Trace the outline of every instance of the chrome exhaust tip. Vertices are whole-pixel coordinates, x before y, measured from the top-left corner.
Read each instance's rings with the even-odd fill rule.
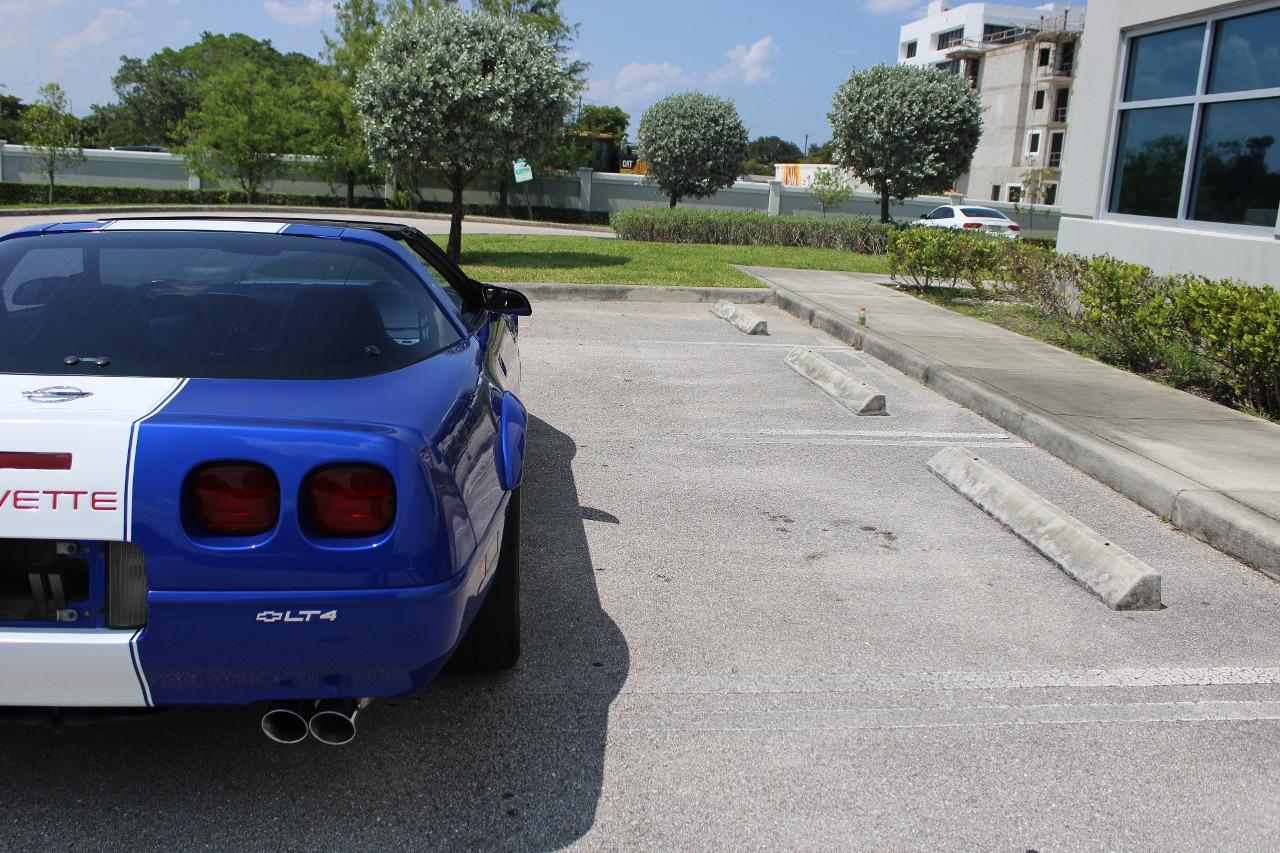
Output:
[[[309,722],[308,727],[311,736],[321,743],[332,746],[343,746],[353,741],[356,736],[356,718],[360,711],[373,700],[367,699],[323,700],[317,707]]]
[[[309,732],[308,719],[304,714],[306,705],[298,703],[274,707],[267,711],[261,719],[261,730],[273,742],[290,745],[299,743],[306,739]]]

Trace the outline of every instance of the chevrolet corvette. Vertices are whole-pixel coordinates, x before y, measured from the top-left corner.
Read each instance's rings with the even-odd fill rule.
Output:
[[[371,701],[418,691],[449,662],[480,672],[512,667],[519,655],[519,520],[527,413],[520,400],[519,318],[532,310],[518,291],[475,282],[415,228],[370,222],[278,219],[172,218],[107,220],[32,226],[0,237],[0,705],[12,708],[133,708],[264,703],[263,732],[278,742],[346,743],[355,735],[355,715]]]

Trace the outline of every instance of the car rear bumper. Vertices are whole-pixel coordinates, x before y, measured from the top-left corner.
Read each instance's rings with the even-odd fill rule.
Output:
[[[148,625],[140,630],[25,628],[0,630],[0,706],[115,707],[240,704],[258,701],[358,697],[386,698],[413,692],[427,683],[447,661],[477,605],[488,564],[482,556],[465,572],[443,584],[405,589],[304,592],[280,591],[208,592],[150,591]]]

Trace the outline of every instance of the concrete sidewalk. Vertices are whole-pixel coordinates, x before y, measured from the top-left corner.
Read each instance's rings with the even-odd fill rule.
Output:
[[[885,276],[742,267],[776,289],[779,306],[850,343],[1056,455],[1210,544],[1280,580],[1280,426],[1230,409],[931,304],[884,286]],[[867,309],[867,326],[861,330],[855,323],[861,306]]]

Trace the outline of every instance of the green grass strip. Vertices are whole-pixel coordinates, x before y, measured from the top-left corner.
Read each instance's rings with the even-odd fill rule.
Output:
[[[488,282],[536,282],[737,287],[762,287],[758,281],[734,268],[733,264],[786,268],[875,273],[888,273],[887,258],[835,250],[786,247],[651,243],[584,237],[517,235],[464,235],[461,263],[471,277]],[[434,239],[443,246],[447,238],[437,235]]]

